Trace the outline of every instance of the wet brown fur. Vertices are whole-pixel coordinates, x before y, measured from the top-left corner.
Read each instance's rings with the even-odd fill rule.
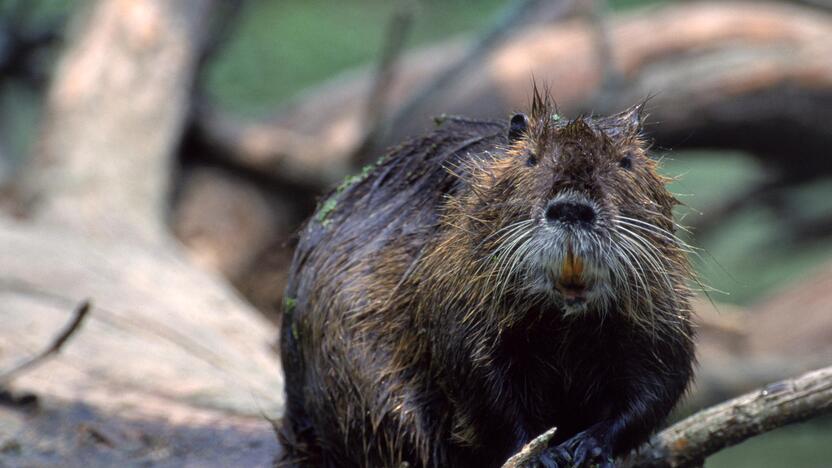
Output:
[[[668,413],[689,383],[693,358],[687,284],[690,274],[684,249],[675,239],[671,210],[676,203],[647,153],[638,122],[641,106],[608,118],[555,119],[552,103],[536,91],[528,130],[520,140],[509,142],[505,123],[449,118],[433,132],[395,148],[361,180],[335,191],[305,227],[295,257],[287,291],[289,300],[281,339],[287,391],[287,411],[282,427],[285,465],[334,466],[497,466],[537,434],[558,425],[555,442],[568,452],[595,444],[608,456],[620,455],[645,440]],[[642,268],[627,269],[614,281],[615,296],[607,303],[567,317],[556,299],[529,286],[532,273],[519,267],[525,258],[507,245],[511,223],[539,220],[549,199],[568,190],[595,200],[601,213],[597,228],[615,250],[620,228],[638,232],[653,260],[634,259]],[[639,230],[615,220],[623,215],[660,228]],[[557,466],[557,452],[540,459],[542,465]],[[624,156],[631,158],[631,168],[621,168]]]

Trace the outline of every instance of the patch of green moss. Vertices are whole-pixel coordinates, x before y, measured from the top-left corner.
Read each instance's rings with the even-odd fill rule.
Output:
[[[327,218],[332,211],[336,208],[337,204],[337,199],[338,192],[329,197],[321,206],[318,211],[316,215],[316,220],[323,224],[327,222]]]
[[[364,166],[359,173],[348,177],[340,184],[336,191],[338,195],[352,186],[368,177],[373,170],[374,170],[376,166],[383,158],[381,158],[375,163],[371,163]]]
[[[288,297],[288,296],[284,298],[284,313],[287,314],[291,314],[296,306],[297,304],[297,300],[296,298]]]
[[[384,157],[382,157],[375,163],[367,164],[356,174],[346,177],[336,189],[334,193],[322,203],[316,214],[316,220],[320,222],[322,226],[327,227],[331,224],[331,220],[327,217],[337,208],[337,198],[346,190],[365,179],[370,175],[377,165],[383,161]]]

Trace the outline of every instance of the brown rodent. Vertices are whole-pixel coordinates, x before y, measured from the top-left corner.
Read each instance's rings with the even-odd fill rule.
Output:
[[[613,466],[613,459],[642,444],[660,424],[684,392],[691,377],[694,358],[688,299],[689,268],[684,249],[675,237],[671,211],[676,202],[647,154],[640,126],[640,105],[613,117],[563,119],[535,89],[531,115],[516,114],[509,123],[446,118],[436,131],[393,148],[376,167],[336,189],[303,229],[289,278],[281,348],[286,377],[287,407],[281,429],[286,465],[338,467],[497,467],[535,436],[557,425],[554,444],[534,462],[540,466]]]

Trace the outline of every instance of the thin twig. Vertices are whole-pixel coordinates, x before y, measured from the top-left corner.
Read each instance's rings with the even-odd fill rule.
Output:
[[[221,164],[236,171],[268,178],[275,187],[294,187],[313,193],[318,193],[336,183],[349,172],[346,154],[338,159],[327,157],[325,144],[318,138],[291,129],[275,126],[265,121],[246,122],[238,117],[219,110],[203,100],[195,108],[195,117],[186,138],[186,149],[203,160]]]
[[[502,468],[518,468],[526,466],[545,449],[549,446],[549,442],[554,436],[556,432],[557,428],[551,428],[528,443],[517,453],[507,460],[502,466]]]
[[[407,38],[411,32],[415,13],[415,8],[412,0],[400,0],[390,19],[385,36],[384,46],[378,68],[373,85],[370,91],[365,112],[365,136],[361,143],[356,147],[350,159],[356,167],[361,166],[371,158],[379,142],[385,138],[391,127],[385,121],[387,103],[399,62],[402,55]]]
[[[793,3],[801,4],[807,6],[816,8],[827,11],[832,10],[832,0],[792,0]]]
[[[612,41],[606,16],[609,10],[609,4],[607,0],[592,0],[589,15],[589,19],[592,26],[599,65],[601,79],[600,84],[590,105],[592,109],[600,108],[604,109],[613,108],[612,103],[625,83],[615,64]]]
[[[196,116],[199,110],[197,104],[203,101],[210,101],[206,83],[208,76],[207,69],[223,52],[238,29],[245,9],[248,5],[249,0],[226,0],[218,4],[217,11],[212,15],[210,33],[205,39],[200,53],[197,58],[197,65],[194,78],[192,103],[191,115]]]
[[[84,300],[75,310],[71,321],[60,334],[55,337],[49,347],[48,347],[35,356],[26,360],[0,375],[0,387],[6,386],[11,381],[18,375],[30,369],[39,365],[53,355],[58,353],[71,336],[79,329],[91,308],[91,304],[89,300]]]
[[[212,18],[211,34],[205,40],[205,44],[201,53],[198,58],[199,64],[197,78],[200,83],[200,88],[206,77],[205,69],[210,62],[214,61],[231,39],[236,32],[240,24],[240,19],[249,0],[226,0],[219,4],[217,13]],[[202,92],[201,88],[198,92]]]
[[[454,81],[479,62],[507,39],[524,22],[545,2],[541,0],[523,0],[511,4],[496,23],[472,46],[462,59],[436,76],[414,94],[401,107],[390,120],[392,128],[400,128],[428,103],[447,90]],[[557,9],[552,15],[552,20],[564,17],[571,13],[576,0],[559,0]]]

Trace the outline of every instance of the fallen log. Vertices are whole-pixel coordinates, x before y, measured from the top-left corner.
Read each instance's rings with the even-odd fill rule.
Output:
[[[47,360],[8,377],[0,390],[0,445],[4,464],[23,466],[50,464],[120,465],[141,463],[268,466],[279,449],[269,420],[282,414],[282,372],[271,347],[277,330],[217,276],[193,265],[169,233],[165,223],[175,153],[190,111],[196,72],[223,0],[100,0],[83,4],[46,99],[45,117],[36,150],[18,184],[21,217],[0,216],[0,301],[3,305],[3,325],[0,329],[0,375],[47,346],[83,299],[94,303],[74,336]]]
[[[536,26],[515,34],[445,89],[417,107],[404,124],[391,130],[387,144],[430,127],[433,116],[445,113],[497,118],[528,105],[531,79],[550,84],[561,109],[568,114],[590,111],[608,114],[652,96],[648,108],[650,115],[648,132],[660,148],[716,148],[746,150],[791,179],[801,180],[832,172],[832,163],[824,154],[832,133],[826,124],[832,114],[832,16],[813,8],[769,2],[693,2],[615,15],[606,22],[612,65],[605,67],[592,24],[587,18]],[[208,107],[197,115],[194,131],[217,149],[214,157],[270,175],[279,180],[328,186],[351,169],[347,159],[364,136],[363,110],[370,89],[371,69],[353,70],[303,94],[272,119],[247,123]],[[402,56],[397,81],[389,86],[388,99],[392,110],[406,102],[419,86],[463,58],[468,47],[467,39],[456,39]],[[620,78],[614,92],[602,89],[605,68],[613,69]],[[796,141],[800,142],[801,165],[791,163]],[[601,93],[615,99],[596,100]]]

